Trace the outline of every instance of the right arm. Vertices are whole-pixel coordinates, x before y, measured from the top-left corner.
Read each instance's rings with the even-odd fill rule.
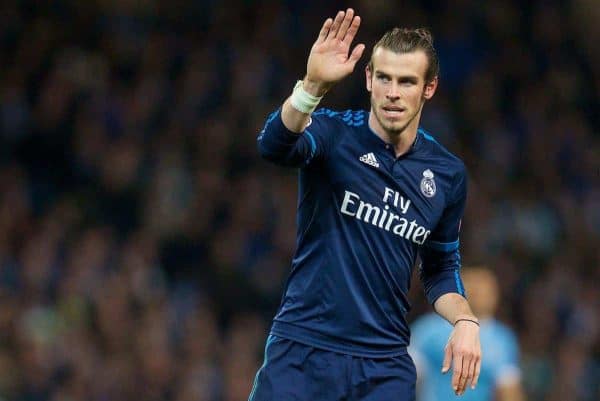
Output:
[[[315,42],[312,47],[307,64],[307,72],[302,83],[302,90],[311,95],[318,97],[323,97],[333,85],[351,73],[364,50],[364,44],[357,45],[349,56],[350,46],[358,30],[360,23],[360,16],[354,16],[353,9],[349,9],[345,12],[340,11],[334,19],[328,18],[324,23]],[[279,164],[297,166],[309,160],[319,152],[320,138],[312,136],[306,138],[303,134],[310,121],[311,114],[302,112],[294,108],[289,97],[277,112],[269,117],[265,126],[258,138],[259,151],[263,157]]]

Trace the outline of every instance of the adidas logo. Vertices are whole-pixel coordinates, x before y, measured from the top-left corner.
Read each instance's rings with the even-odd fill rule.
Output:
[[[374,153],[371,152],[360,157],[359,160],[369,165],[379,168],[379,164],[376,158],[375,157]]]

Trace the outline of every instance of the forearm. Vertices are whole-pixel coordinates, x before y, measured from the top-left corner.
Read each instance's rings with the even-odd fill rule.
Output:
[[[434,304],[435,311],[450,322],[454,327],[444,351],[444,357],[442,373],[447,373],[452,365],[453,370],[452,387],[456,395],[462,395],[467,387],[475,388],[480,373],[481,361],[481,349],[479,337],[479,324],[466,299],[458,293],[446,293],[438,298]]]
[[[291,131],[299,134],[303,132],[310,120],[310,113],[303,113],[292,106],[290,96],[284,103],[282,107],[281,116],[283,122],[286,128]],[[305,77],[302,83],[303,90],[312,96],[321,97],[329,90],[326,84],[314,82]]]
[[[434,304],[435,311],[449,322],[454,325],[457,320],[463,318],[477,320],[473,313],[467,300],[461,295],[457,293],[446,293],[437,299]]]

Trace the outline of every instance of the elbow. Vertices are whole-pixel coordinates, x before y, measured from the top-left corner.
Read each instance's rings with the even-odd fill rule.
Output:
[[[257,148],[259,156],[263,159],[274,164],[282,166],[286,166],[290,165],[288,156],[286,152],[282,151],[282,149],[277,149],[269,146],[259,137],[257,144]]]
[[[430,304],[432,304],[441,296],[447,293],[457,293],[463,297],[466,297],[463,284],[457,268],[450,269],[440,270],[433,272],[429,272],[421,271],[421,277],[427,298]]]
[[[261,158],[270,162],[278,163],[281,162],[282,157],[277,153],[279,152],[275,152],[267,146],[265,144],[263,140],[261,140],[261,136],[259,136],[257,143],[257,147],[258,153]]]
[[[269,153],[267,148],[264,144],[263,138],[263,134],[261,133],[258,138],[257,141],[257,150],[260,157],[267,160]]]

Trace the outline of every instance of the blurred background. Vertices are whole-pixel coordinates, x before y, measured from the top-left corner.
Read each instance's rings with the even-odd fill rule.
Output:
[[[327,96],[322,105],[333,109],[369,108],[363,73],[372,45],[389,27],[431,27],[441,61],[441,84],[433,101],[426,105],[422,123],[440,142],[464,159],[470,174],[470,192],[461,236],[463,264],[486,263],[499,275],[502,293],[499,318],[515,330],[520,341],[524,388],[531,401],[600,400],[600,175],[599,101],[600,83],[600,5],[594,0],[549,1],[362,1],[70,0],[3,0],[0,5],[0,401],[150,400],[245,401],[260,363],[270,321],[277,308],[295,244],[296,172],[273,166],[258,158],[255,141],[268,113],[278,107],[304,73],[308,52],[324,19],[351,5],[364,20],[357,39],[368,46],[354,73]],[[417,278],[413,282],[411,320],[430,310]]]

